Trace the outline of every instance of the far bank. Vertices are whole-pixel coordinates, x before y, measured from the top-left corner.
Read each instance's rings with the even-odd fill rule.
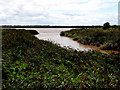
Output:
[[[91,29],[73,29],[66,31],[61,32],[60,35],[63,36],[69,37],[78,42],[86,45],[92,45],[91,48],[93,45],[93,48],[96,48],[100,50],[111,50],[111,52],[115,52],[118,51],[119,53],[120,49],[120,30],[117,28],[111,28],[104,30],[101,28],[95,28]]]

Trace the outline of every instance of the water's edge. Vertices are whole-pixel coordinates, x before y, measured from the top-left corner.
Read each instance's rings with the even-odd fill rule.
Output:
[[[120,53],[119,51],[107,50],[101,50],[100,47],[95,46],[91,45],[86,45],[82,44],[79,42],[75,41],[71,38],[70,37],[60,36],[60,32],[63,31],[69,30],[73,28],[18,28],[21,29],[31,30],[35,30],[40,34],[35,35],[35,38],[36,36],[39,40],[43,40],[52,41],[54,43],[58,44],[62,47],[68,47],[81,51],[86,51],[93,50],[106,54],[116,53],[114,54],[119,53]]]

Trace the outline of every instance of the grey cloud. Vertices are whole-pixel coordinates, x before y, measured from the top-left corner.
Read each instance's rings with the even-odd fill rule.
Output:
[[[98,2],[94,0],[90,0],[89,2],[93,1],[91,2],[93,3],[88,3],[87,1],[86,5],[84,2],[83,4],[79,3],[78,4],[76,3],[73,4],[72,2],[79,2],[79,0],[65,1],[66,2],[65,4],[61,3],[61,4],[57,1],[56,0],[52,0],[50,3],[48,1],[50,0],[46,0],[46,2],[45,4],[45,0],[41,0],[43,1],[42,3],[38,0],[5,0],[1,0],[0,3],[0,20],[2,25],[2,23],[15,24],[35,24],[96,24],[96,23],[98,24],[108,20],[114,23],[116,22],[115,20],[111,19],[109,19],[114,17],[115,16],[106,15],[107,17],[111,17],[109,18],[108,18],[101,16],[98,15],[100,14],[96,14],[96,16],[90,12],[91,10],[94,11],[93,9],[98,10],[102,8],[100,7],[106,8],[104,2],[105,0],[103,0],[103,6],[101,6],[101,3],[102,1]],[[108,7],[113,4],[109,3]],[[54,1],[54,5],[51,3],[53,3],[52,1]],[[108,1],[113,1],[111,0],[106,0]],[[94,6],[92,8],[92,5],[96,5]],[[98,9],[94,8],[97,7],[98,7]],[[61,10],[60,12],[57,10]],[[66,3],[70,2],[69,3],[69,4]],[[85,0],[81,0],[83,1]],[[74,7],[71,7],[72,6]],[[67,7],[69,8],[66,8]]]

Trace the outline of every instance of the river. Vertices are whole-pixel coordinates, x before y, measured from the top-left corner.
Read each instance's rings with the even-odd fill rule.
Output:
[[[31,30],[35,30],[40,34],[36,35],[35,35],[39,40],[43,40],[52,41],[53,43],[57,43],[58,44],[62,47],[66,47],[67,49],[67,47],[82,51],[87,51],[92,49],[89,47],[87,47],[77,42],[72,40],[73,39],[67,38],[69,37],[60,36],[60,32],[63,31],[69,30],[72,28],[26,28],[24,29]]]
[[[39,34],[38,35],[34,35],[40,40],[43,40],[52,41],[53,43],[57,43],[58,44],[62,47],[67,47],[65,48],[69,47],[75,49],[79,51],[84,51],[95,50],[101,52],[105,54],[114,53],[118,53],[118,51],[108,50],[101,50],[100,47],[93,46],[91,45],[87,45],[81,44],[76,41],[75,41],[68,37],[60,36],[60,32],[63,31],[69,30],[73,28],[19,28],[19,29],[34,30],[38,31]]]

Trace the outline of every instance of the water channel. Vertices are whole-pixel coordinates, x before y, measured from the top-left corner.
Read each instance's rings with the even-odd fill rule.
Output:
[[[43,40],[52,41],[53,43],[57,43],[58,44],[62,47],[69,47],[77,50],[84,51],[95,50],[101,52],[105,54],[114,53],[119,53],[117,51],[109,50],[102,50],[98,47],[90,45],[86,45],[78,43],[77,41],[73,41],[72,39],[68,37],[60,36],[60,32],[63,31],[69,30],[72,28],[23,28],[21,29],[31,30],[35,30],[40,34],[36,35],[35,35],[39,40]]]

